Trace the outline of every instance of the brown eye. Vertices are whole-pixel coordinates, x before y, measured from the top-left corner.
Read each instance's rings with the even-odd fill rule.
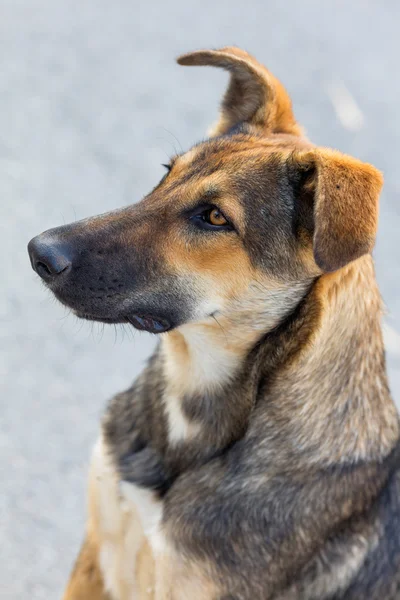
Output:
[[[198,227],[199,229],[211,231],[233,231],[234,227],[218,207],[214,206],[208,207],[209,208],[199,207],[195,213],[190,216],[190,221]]]
[[[205,215],[204,215],[206,219],[211,225],[216,226],[224,226],[228,224],[228,223],[226,219],[222,213],[218,208],[213,208]]]

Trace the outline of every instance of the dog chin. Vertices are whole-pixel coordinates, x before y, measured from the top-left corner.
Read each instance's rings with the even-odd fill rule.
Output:
[[[115,324],[128,323],[132,325],[135,329],[155,334],[163,333],[168,331],[174,326],[166,319],[158,316],[146,314],[132,314],[122,317],[115,318],[93,315],[85,313],[79,311],[75,311],[76,316],[83,319],[92,321],[101,322],[107,324]]]

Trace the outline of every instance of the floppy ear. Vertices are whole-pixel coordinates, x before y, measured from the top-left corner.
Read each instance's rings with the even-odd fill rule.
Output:
[[[325,272],[334,271],[372,250],[375,242],[378,219],[378,202],[383,182],[382,174],[372,166],[333,150],[319,148],[311,151],[295,153],[293,158],[297,166],[306,176],[306,191],[313,194],[313,252],[316,263]]]
[[[246,123],[271,133],[285,133],[298,135],[302,133],[301,129],[296,123],[292,110],[291,101],[288,94],[282,84],[263,66],[259,63],[248,53],[236,47],[226,47],[219,50],[200,50],[180,56],[177,61],[180,65],[197,66],[211,66],[224,68],[232,74],[229,85],[222,102],[220,119],[211,135],[222,135],[234,127],[242,123]]]

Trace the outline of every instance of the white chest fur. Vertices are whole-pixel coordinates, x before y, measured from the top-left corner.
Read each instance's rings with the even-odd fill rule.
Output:
[[[108,455],[103,441],[100,437],[94,449],[90,471],[89,493],[90,511],[89,527],[93,529],[99,545],[99,561],[106,589],[114,600],[133,600],[152,597],[152,590],[148,589],[144,594],[138,592],[136,560],[146,538],[151,546],[162,543],[159,532],[162,510],[162,503],[154,498],[153,493],[126,482],[120,482]]]

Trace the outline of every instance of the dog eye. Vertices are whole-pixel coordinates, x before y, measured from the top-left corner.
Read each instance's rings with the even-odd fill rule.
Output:
[[[191,217],[191,220],[200,228],[210,230],[231,230],[234,228],[220,209],[215,206],[211,206],[204,210],[204,209]]]
[[[218,208],[215,207],[203,213],[203,219],[207,221],[210,225],[217,226],[225,226],[229,224],[223,214]]]

